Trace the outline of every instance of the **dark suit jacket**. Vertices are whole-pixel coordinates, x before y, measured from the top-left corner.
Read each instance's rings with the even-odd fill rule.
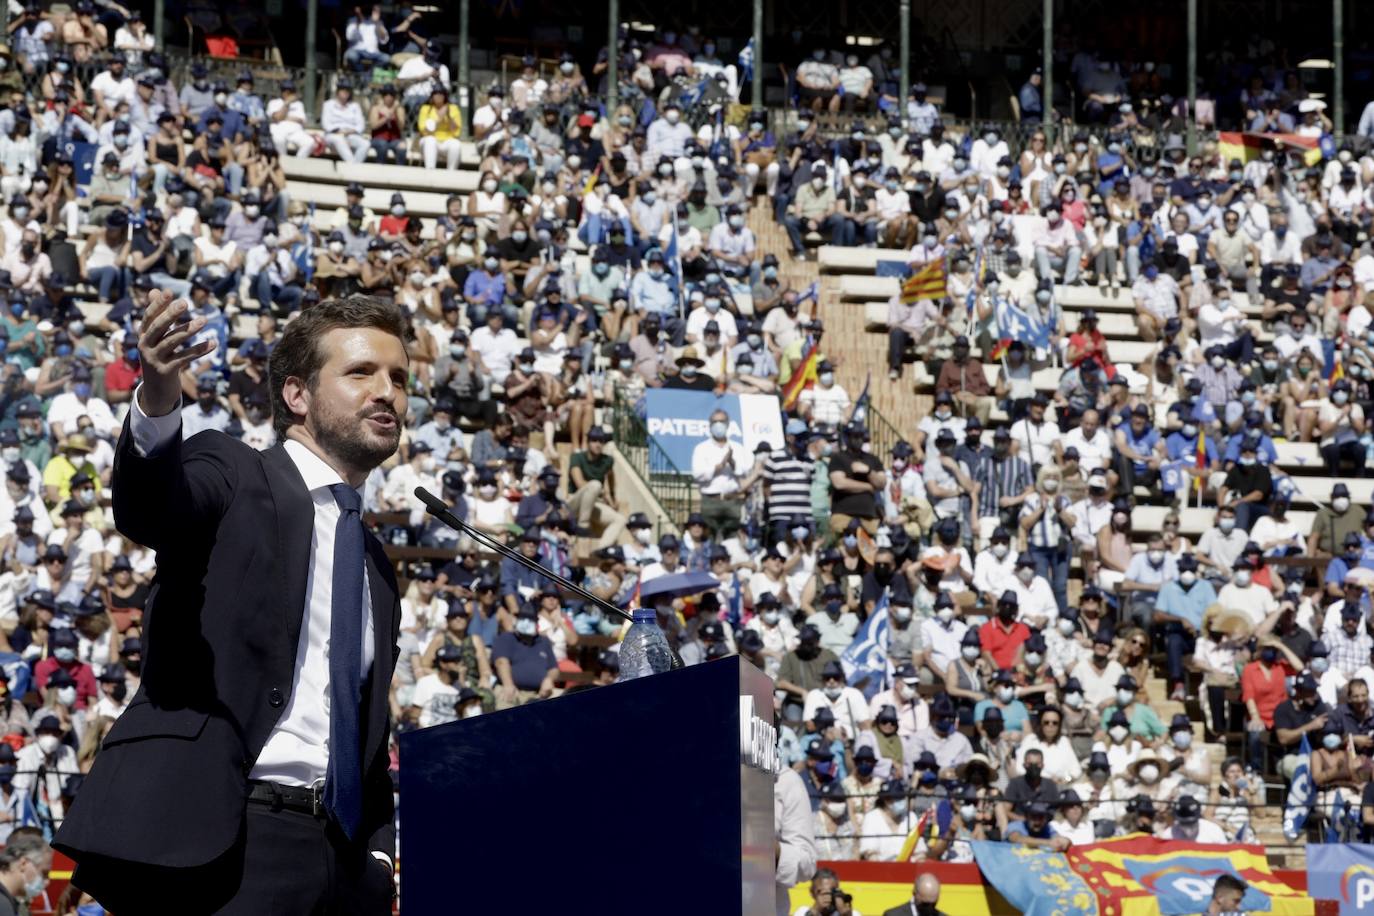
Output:
[[[223,434],[207,430],[184,442],[179,437],[151,459],[137,456],[127,423],[115,454],[113,494],[116,528],[128,538],[157,550],[157,574],[144,618],[142,683],[124,714],[116,721],[53,845],[79,861],[84,852],[161,866],[189,867],[208,863],[232,847],[244,822],[248,774],[289,700],[302,624],[315,506],[299,473],[282,445],[261,453]],[[395,663],[400,614],[396,579],[379,541],[369,533],[365,541],[376,649],[372,670],[362,689],[364,808],[358,840],[389,855],[394,851],[393,792],[388,770],[388,690]]]

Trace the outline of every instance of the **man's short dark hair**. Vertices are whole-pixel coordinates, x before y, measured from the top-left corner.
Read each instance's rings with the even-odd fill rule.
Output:
[[[325,300],[302,311],[287,326],[269,359],[269,373],[274,430],[280,438],[285,438],[285,432],[299,421],[285,402],[283,392],[285,381],[291,377],[301,378],[312,391],[327,357],[318,344],[325,334],[333,329],[369,327],[378,329],[394,336],[404,344],[406,337],[406,321],[398,307],[391,301],[376,296],[352,295],[342,299]]]
[[[1234,891],[1244,895],[1247,890],[1247,886],[1245,882],[1238,878],[1230,874],[1222,874],[1217,878],[1213,888],[1213,897],[1214,899],[1219,891]]]

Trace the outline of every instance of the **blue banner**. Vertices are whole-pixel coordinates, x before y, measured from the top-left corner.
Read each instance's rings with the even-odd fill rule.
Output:
[[[1310,744],[1305,732],[1302,736],[1298,756],[1299,760],[1294,772],[1285,806],[1283,821],[1283,832],[1289,841],[1295,841],[1306,824],[1315,794],[1315,789],[1310,770]]]
[[[1008,300],[999,300],[996,309],[996,317],[999,338],[1022,342],[1028,347],[1038,349],[1047,349],[1050,344],[1050,331],[1049,326]]]
[[[647,389],[644,396],[645,419],[649,435],[662,449],[650,449],[650,471],[658,473],[669,472],[664,457],[682,474],[691,474],[693,449],[709,437],[709,416],[718,408],[729,415],[729,441],[743,445],[750,456],[761,441],[777,449],[784,445],[782,419],[778,399],[772,395],[717,395],[711,392],[664,389]]]
[[[1181,852],[1164,858],[1153,858],[1144,860],[1127,858],[1123,861],[1124,867],[1139,884],[1153,896],[1162,916],[1191,916],[1200,912],[1199,907],[1211,896],[1212,886],[1221,873],[1244,879],[1227,861],[1213,856],[1196,856]],[[1270,911],[1271,907],[1269,896],[1248,883],[1239,909],[1245,913]]]
[[[888,594],[885,590],[862,627],[857,631],[851,643],[842,654],[840,660],[847,676],[847,684],[860,688],[868,701],[890,683],[889,628]]]
[[[1306,846],[1308,893],[1314,900],[1337,900],[1340,916],[1354,916],[1358,914],[1374,914],[1374,844],[1310,844]]]
[[[1073,871],[1066,857],[1061,853],[1018,844],[978,841],[972,841],[972,846],[976,862],[983,875],[1014,908],[1025,916],[1099,916],[1098,897],[1086,882]]]

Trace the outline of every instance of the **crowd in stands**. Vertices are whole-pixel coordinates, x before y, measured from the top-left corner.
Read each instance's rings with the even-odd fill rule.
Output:
[[[1371,603],[1374,521],[1360,483],[1374,454],[1366,413],[1374,404],[1374,258],[1368,243],[1374,159],[1344,147],[1323,161],[1278,145],[1243,163],[1205,142],[1194,155],[1110,91],[1098,91],[1107,132],[1034,133],[1016,150],[998,130],[954,131],[920,83],[898,100],[892,54],[799,49],[794,109],[727,121],[710,94],[738,95],[742,73],[695,29],[622,44],[620,107],[603,110],[607,54],[587,69],[570,53],[549,74],[531,57],[506,81],[483,86],[470,121],[478,182],[434,220],[410,214],[403,190],[375,213],[360,182],[333,213],[291,196],[283,156],[386,165],[458,169],[467,149],[440,47],[369,12],[348,24],[347,79],[309,113],[289,79],[260,94],[248,70],[229,88],[196,63],[176,82],[136,17],[108,29],[85,0],[60,24],[34,4],[14,17],[0,75],[1,224],[0,553],[0,842],[16,827],[51,832],[139,683],[142,619],[156,558],[115,531],[107,504],[114,444],[140,373],[136,329],[154,287],[185,295],[219,345],[185,374],[184,435],[216,430],[266,449],[274,444],[266,367],[283,321],[319,300],[361,293],[394,297],[408,316],[412,398],[401,452],[367,482],[366,508],[387,543],[431,550],[434,560],[406,564],[402,652],[391,694],[397,729],[424,728],[615,679],[617,622],[424,517],[414,486],[441,493],[469,523],[621,606],[656,577],[691,570],[715,575],[719,589],[654,602],[671,644],[689,664],[740,654],[776,679],[783,759],[805,778],[823,858],[893,860],[919,824],[913,856],[968,861],[968,839],[998,838],[1053,848],[1135,830],[1213,843],[1254,838],[1251,808],[1296,768],[1305,741],[1325,819],[1344,803],[1374,821]],[[943,263],[947,295],[889,302],[887,362],[876,339],[872,363],[906,388],[918,369],[933,379],[933,407],[889,449],[877,449],[827,353],[820,301],[785,281],[788,253],[762,251],[750,214],[781,223],[798,259],[818,243],[883,246],[912,271]],[[716,415],[689,468],[701,508],[676,526],[634,510],[609,451],[608,410],[631,409],[647,388],[774,394],[813,366],[816,377],[786,416],[785,440],[748,453]],[[1082,284],[1125,303],[1148,355],[1119,361],[1096,313],[1058,301]],[[1310,442],[1336,484],[1309,526],[1288,517],[1306,479],[1284,473],[1279,449]],[[841,657],[879,615],[892,671],[885,683],[854,686]],[[998,309],[1008,301],[1049,328],[1046,346],[999,340]],[[1321,111],[1277,90],[1270,94],[1298,131],[1322,128]],[[1212,522],[1195,544],[1180,532],[1179,510],[1211,506]],[[1146,539],[1132,534],[1138,501],[1173,510]],[[1200,699],[1206,744],[1185,712],[1162,721],[1154,704]],[[883,111],[887,120],[823,132],[824,117]],[[78,192],[73,144],[96,146],[90,181]],[[395,50],[408,53],[392,85],[370,80]]]

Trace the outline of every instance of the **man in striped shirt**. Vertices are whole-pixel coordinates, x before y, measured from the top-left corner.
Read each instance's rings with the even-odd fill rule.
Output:
[[[1027,460],[1010,453],[1011,435],[1005,427],[1000,426],[994,431],[992,453],[982,456],[974,471],[976,480],[981,486],[978,510],[979,518],[997,518],[1002,525],[1019,515],[1021,505],[1034,490],[1031,470]]]
[[[1067,581],[1071,550],[1068,535],[1076,520],[1069,510],[1070,500],[1061,493],[1061,475],[1057,468],[1049,466],[1041,469],[1035,492],[1028,495],[1022,504],[1020,516],[1020,527],[1027,537],[1029,553],[1035,559],[1037,574],[1047,579],[1052,586],[1057,604],[1061,612],[1067,607]]]
[[[785,540],[791,519],[795,516],[812,517],[811,490],[815,461],[809,453],[810,432],[806,422],[795,418],[788,421],[785,428],[786,446],[768,455],[762,471],[767,518],[774,540]]]

